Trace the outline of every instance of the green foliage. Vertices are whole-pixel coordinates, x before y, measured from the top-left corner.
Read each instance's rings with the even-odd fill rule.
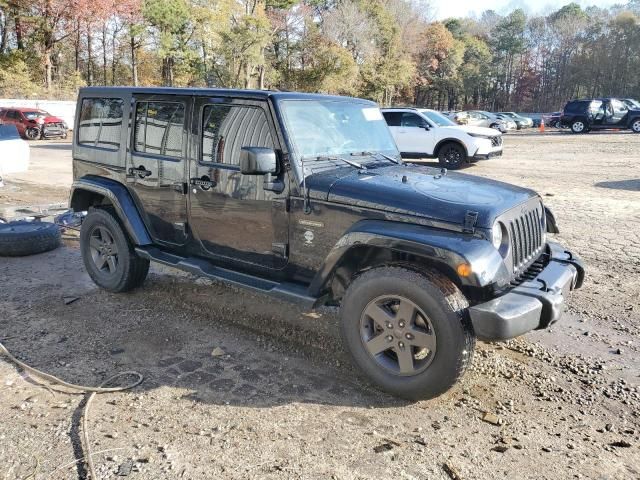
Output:
[[[36,97],[42,94],[43,90],[42,86],[32,78],[32,71],[23,58],[23,56],[19,51],[11,54],[0,56],[0,96],[7,98],[29,98]]]
[[[488,9],[477,18],[453,18],[440,22],[430,22],[423,2],[408,0],[165,0],[50,0],[38,2],[0,0],[0,7],[9,20],[0,25],[0,94],[12,96],[44,95],[73,98],[78,87],[86,83],[230,87],[312,91],[366,97],[384,104],[405,103],[444,109],[468,108],[551,111],[559,109],[567,99],[578,96],[614,95],[640,98],[640,0],[629,0],[625,6],[583,8],[572,2],[545,16],[529,17],[519,8],[504,16]]]

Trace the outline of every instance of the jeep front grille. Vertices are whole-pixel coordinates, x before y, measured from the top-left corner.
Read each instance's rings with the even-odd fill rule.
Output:
[[[540,210],[537,205],[534,209],[529,207],[521,213],[521,215],[511,219],[508,223],[507,227],[509,232],[511,247],[511,255],[513,267],[513,273],[517,274],[523,271],[537,259],[543,248],[544,233],[543,229],[544,223]]]
[[[496,147],[502,145],[503,140],[501,135],[498,135],[491,137],[491,143],[493,147]]]

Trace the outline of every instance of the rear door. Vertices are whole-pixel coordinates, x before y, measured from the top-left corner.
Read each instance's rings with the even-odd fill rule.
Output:
[[[131,135],[127,161],[127,179],[131,190],[140,206],[147,226],[155,242],[172,246],[179,246],[185,244],[187,238],[186,181],[188,152],[188,126],[186,122],[191,116],[193,98],[188,96],[150,95],[135,95],[133,99]]]
[[[191,160],[189,177],[190,225],[203,251],[215,261],[229,263],[237,263],[271,269],[282,269],[288,263],[288,195],[286,173],[282,167],[278,176],[285,186],[283,191],[275,192],[266,188],[267,182],[275,180],[268,175],[243,175],[239,169],[241,147],[260,147],[274,149],[282,166],[281,150],[270,110],[267,101],[203,97],[196,100],[193,129],[196,138],[198,154]]]

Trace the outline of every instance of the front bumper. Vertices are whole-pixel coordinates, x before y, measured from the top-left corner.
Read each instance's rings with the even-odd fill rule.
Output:
[[[481,304],[470,307],[469,312],[476,336],[482,340],[495,341],[513,338],[535,329],[543,329],[554,323],[561,317],[565,300],[571,291],[581,287],[584,277],[584,267],[580,260],[557,243],[549,242],[548,247],[549,262],[541,272],[532,280],[527,281],[512,289],[508,293]]]
[[[501,148],[500,150],[497,150],[489,152],[485,154],[476,153],[471,159],[473,161],[483,160],[487,160],[491,158],[502,156],[503,152]]]

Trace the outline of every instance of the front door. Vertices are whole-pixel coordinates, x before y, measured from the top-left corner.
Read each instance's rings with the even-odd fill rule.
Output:
[[[127,179],[130,188],[140,206],[143,217],[152,237],[155,242],[172,246],[184,245],[187,237],[186,220],[186,181],[188,150],[188,125],[185,121],[190,118],[192,107],[192,97],[157,95],[138,95],[133,98],[132,119],[133,125],[127,163]]]
[[[262,147],[274,149],[282,162],[276,134],[267,102],[220,98],[200,98],[195,103],[193,132],[197,139],[198,156],[191,161],[189,193],[190,205],[190,224],[194,234],[201,247],[211,259],[277,269],[281,269],[286,265],[288,256],[288,234],[287,189],[277,193],[265,187],[266,176],[243,175],[240,170],[241,147]],[[278,178],[286,185],[285,173],[281,171]]]
[[[401,125],[399,131],[400,135],[404,138],[403,142],[406,146],[408,152],[417,153],[421,153],[431,155],[433,152],[433,135],[426,120],[417,114],[410,112],[402,112]]]

